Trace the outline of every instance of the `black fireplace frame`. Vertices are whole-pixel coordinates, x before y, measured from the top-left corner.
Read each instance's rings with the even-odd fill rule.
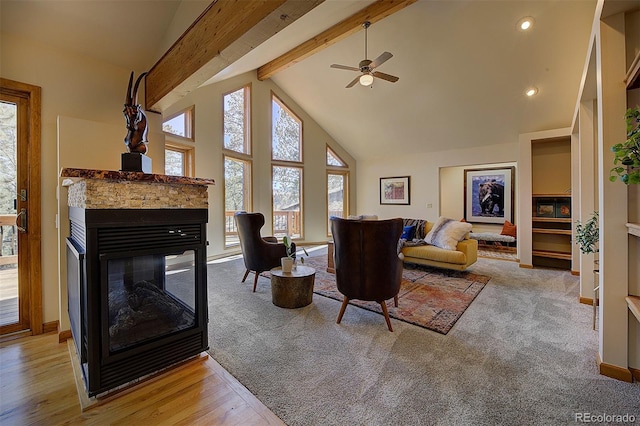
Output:
[[[208,217],[208,209],[87,209],[69,207],[70,235],[67,239],[67,263],[68,309],[72,333],[78,354],[88,396],[95,396],[136,380],[194,356],[208,349],[207,325],[208,321],[206,264],[206,225]],[[151,339],[110,353],[104,333],[108,326],[108,314],[104,300],[108,297],[105,264],[108,259],[123,258],[130,256],[171,254],[193,249],[195,257],[195,324],[188,329]]]

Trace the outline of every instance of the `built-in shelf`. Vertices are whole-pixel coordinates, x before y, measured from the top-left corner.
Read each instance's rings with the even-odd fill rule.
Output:
[[[562,193],[557,193],[539,194],[537,193],[532,195],[533,198],[571,198],[571,193],[566,193],[560,194]]]
[[[571,237],[572,233],[571,202],[571,193],[546,192],[548,193],[532,193],[532,247],[533,265],[551,266],[567,268],[567,261],[572,261],[572,250]],[[571,149],[567,144],[566,149]]]
[[[625,298],[627,302],[629,309],[634,315],[639,322],[640,320],[640,297],[636,296],[627,296]]]
[[[539,228],[533,228],[532,231],[533,233],[544,234],[566,235],[571,235],[571,230],[565,229],[561,229]]]
[[[640,297],[636,296],[628,295],[630,296],[625,297],[630,311],[631,311],[638,321],[640,321]],[[636,223],[627,223],[626,225],[628,229],[628,234],[633,236],[640,237],[640,224]],[[635,58],[638,59],[638,57]]]
[[[537,250],[533,250],[531,255],[535,256],[547,258],[567,260],[572,260],[572,255],[571,253],[559,252],[555,251]]]
[[[628,229],[628,234],[640,237],[640,224],[636,223],[627,223],[626,225]]]
[[[560,223],[571,223],[573,219],[569,218],[565,218],[545,217],[537,217],[536,216],[532,217],[532,222],[539,222]]]

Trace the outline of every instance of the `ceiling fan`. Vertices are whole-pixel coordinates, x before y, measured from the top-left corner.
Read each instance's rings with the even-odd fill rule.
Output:
[[[361,72],[361,75],[352,80],[346,87],[347,88],[353,87],[358,82],[364,86],[371,86],[375,78],[379,78],[393,83],[399,80],[399,78],[395,76],[377,71],[373,71],[393,56],[390,52],[384,52],[373,61],[367,59],[367,29],[372,24],[368,21],[365,21],[362,25],[365,30],[365,59],[359,62],[359,68],[336,64],[329,65],[332,68],[341,69]]]

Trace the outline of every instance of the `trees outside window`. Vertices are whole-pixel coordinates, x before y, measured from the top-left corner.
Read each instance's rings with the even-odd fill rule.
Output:
[[[224,113],[223,128],[223,140],[225,149],[249,155],[251,154],[250,140],[249,109],[250,103],[249,99],[250,91],[250,86],[246,86],[226,94],[223,97],[223,109]]]
[[[279,161],[302,162],[302,121],[274,94],[272,94],[272,160]]]
[[[0,102],[0,214],[15,214],[14,199],[16,198],[17,166],[17,105],[9,102]]]

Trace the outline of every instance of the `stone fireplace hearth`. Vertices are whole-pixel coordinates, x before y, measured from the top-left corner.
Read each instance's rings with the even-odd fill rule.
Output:
[[[61,174],[68,189],[70,232],[67,242],[67,286],[71,329],[88,396],[101,394],[199,354],[207,349],[206,223],[208,215],[207,186],[215,183],[211,180],[139,173],[72,169],[63,169]]]

